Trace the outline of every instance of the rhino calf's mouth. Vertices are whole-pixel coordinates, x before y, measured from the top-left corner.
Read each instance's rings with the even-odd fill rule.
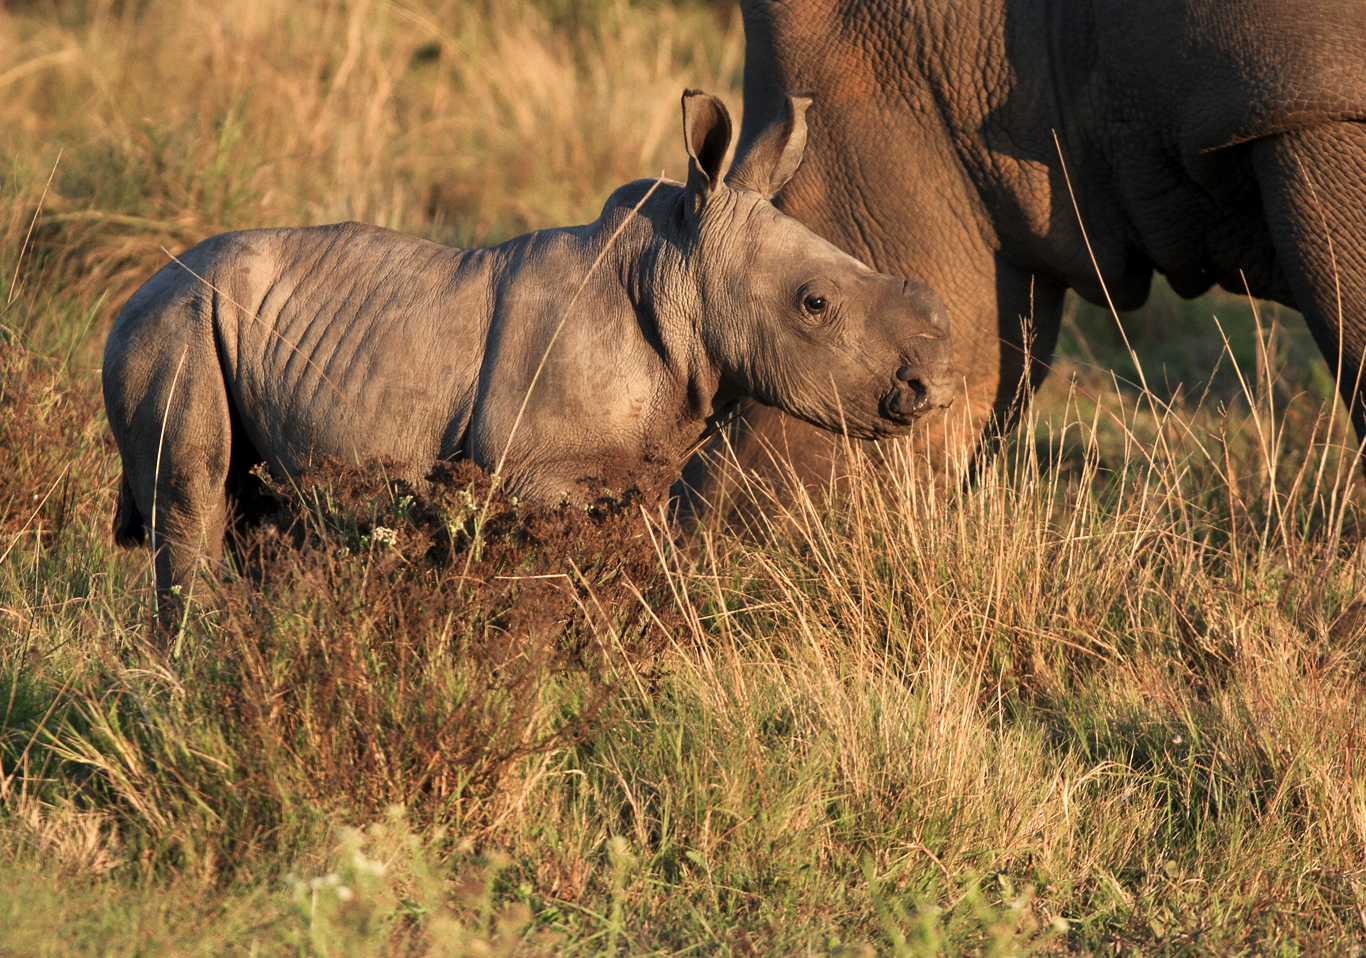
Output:
[[[930,412],[951,406],[954,398],[954,383],[947,369],[933,370],[907,363],[896,370],[894,387],[883,398],[881,408],[883,416],[899,424],[908,425]]]

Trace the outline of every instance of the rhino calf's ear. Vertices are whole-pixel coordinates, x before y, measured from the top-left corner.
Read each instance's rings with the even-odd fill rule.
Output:
[[[727,179],[727,183],[734,188],[751,190],[771,199],[789,180],[799,167],[803,156],[807,133],[805,113],[813,101],[811,94],[794,93],[787,96],[782,110],[754,141],[742,157],[738,159]]]
[[[721,184],[721,169],[731,140],[731,123],[727,109],[721,100],[697,90],[685,90],[682,100],[685,145],[690,157],[687,190],[693,194],[695,207]]]

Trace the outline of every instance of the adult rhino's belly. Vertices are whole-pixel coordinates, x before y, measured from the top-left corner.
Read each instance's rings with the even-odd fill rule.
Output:
[[[1200,185],[1183,165],[1179,151],[1169,144],[1164,150],[1160,135],[1153,133],[1124,142],[1115,170],[1117,192],[1144,260],[1167,276],[1172,286],[1183,296],[1195,296],[1217,283],[1241,292],[1245,281],[1255,296],[1285,301],[1288,294],[1262,210],[1260,191],[1251,166],[1251,143],[1237,145],[1205,160],[1223,171],[1214,190]]]

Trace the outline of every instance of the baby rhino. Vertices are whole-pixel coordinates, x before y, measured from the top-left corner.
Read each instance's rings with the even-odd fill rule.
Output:
[[[808,98],[794,96],[723,181],[722,166],[732,133],[726,107],[716,98],[690,90],[683,97],[683,126],[690,161],[687,183],[639,180],[615,190],[595,224],[534,232],[487,250],[458,250],[360,223],[231,233],[207,239],[161,270],[131,297],[114,322],[104,354],[104,397],[124,469],[115,535],[127,545],[152,530],[158,590],[187,583],[202,560],[220,557],[230,502],[261,461],[277,476],[297,475],[331,457],[354,461],[383,457],[420,480],[435,459],[468,459],[501,473],[505,488],[527,500],[546,503],[589,497],[580,479],[621,480],[648,462],[678,467],[709,425],[741,397],[750,396],[821,427],[868,439],[905,431],[916,417],[949,403],[953,392],[947,315],[926,285],[876,273],[776,210],[769,200],[794,173],[803,155]]]

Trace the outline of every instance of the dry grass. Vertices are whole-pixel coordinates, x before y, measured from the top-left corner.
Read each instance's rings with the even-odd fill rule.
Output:
[[[57,13],[39,4],[0,15],[0,49],[15,68],[0,74],[0,142],[26,192],[64,150],[31,263],[70,294],[90,299],[107,292],[111,310],[172,252],[223,229],[362,220],[460,245],[482,245],[545,226],[589,221],[610,189],[634,177],[683,172],[678,101],[684,83],[703,86],[735,104],[742,45],[738,16],[718,30],[717,16],[698,6],[641,8],[599,0],[575,16],[576,5],[445,2],[274,3],[251,0],[189,5],[158,0],[141,4],[75,6]],[[20,218],[32,209],[17,203],[6,212]]]
[[[611,186],[681,166],[676,101],[683,86],[706,86],[738,105],[739,23],[706,7],[614,3],[148,3],[24,4],[0,15],[0,134],[10,164],[0,199],[0,702],[0,950],[7,954],[926,954],[1348,954],[1366,938],[1365,561],[1351,439],[1292,318],[1207,299],[1225,325],[1174,351],[1159,330],[1196,325],[1164,301],[1131,332],[1159,394],[1144,394],[1096,367],[1119,366],[1108,317],[1069,313],[1064,358],[1021,429],[971,487],[925,481],[923,462],[893,444],[880,470],[855,457],[831,490],[750,488],[749,530],[707,520],[688,537],[615,501],[588,513],[525,514],[470,471],[448,472],[421,497],[370,472],[330,473],[277,492],[275,519],[238,544],[239,564],[166,644],[155,634],[146,553],[116,551],[108,534],[117,472],[93,370],[110,310],[170,252],[219,229],[357,217],[457,243],[489,242],[533,226],[589,220]]]
[[[919,891],[981,872],[1031,879],[1036,929],[1061,914],[1079,925],[1118,909],[1134,924],[1083,941],[1206,953],[1274,942],[1272,950],[1316,949],[1361,936],[1362,820],[1363,580],[1353,443],[1316,396],[1275,403],[1277,370],[1266,361],[1264,389],[1218,413],[1147,396],[1097,395],[1054,383],[1052,420],[1035,417],[970,492],[944,495],[900,449],[885,473],[856,460],[842,492],[824,500],[799,489],[759,490],[771,536],[703,535],[705,561],[680,575],[707,583],[711,614],[688,666],[707,710],[740,717],[735,738],[760,744],[777,708],[786,732],[803,740],[802,764],[829,770],[783,830],[799,835],[798,846],[837,858],[862,853],[871,879]],[[836,817],[809,814],[834,791],[849,808]]]

